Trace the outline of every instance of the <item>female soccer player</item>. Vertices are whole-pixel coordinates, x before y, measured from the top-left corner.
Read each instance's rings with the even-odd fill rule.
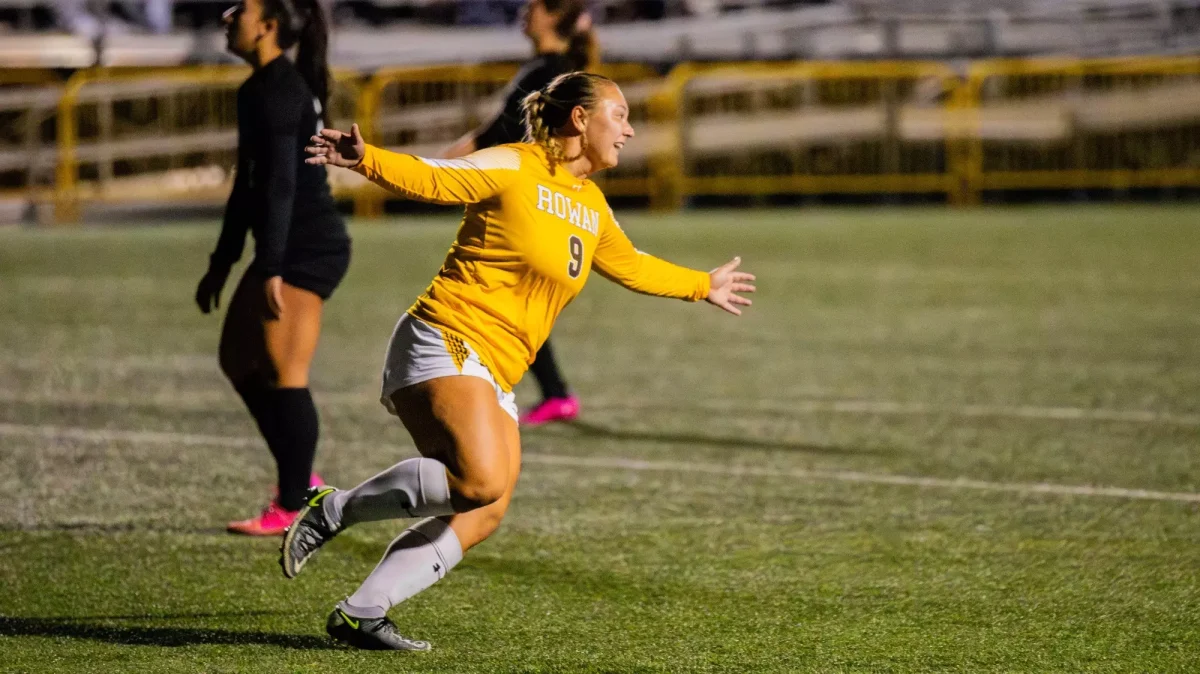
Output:
[[[277,464],[277,495],[256,518],[229,523],[228,531],[251,535],[280,535],[303,506],[309,484],[321,484],[312,469],[319,429],[317,412],[308,387],[309,369],[319,336],[323,305],[347,271],[350,255],[350,239],[328,188],[325,167],[304,163],[306,142],[321,125],[321,114],[328,104],[329,82],[326,51],[328,33],[325,19],[316,0],[246,0],[226,13],[228,50],[249,62],[254,72],[238,90],[238,166],[219,241],[194,298],[204,314],[217,305],[232,265],[240,258],[248,229],[254,232],[255,256],[230,300],[220,340],[219,364],[254,418]],[[283,52],[298,44],[295,64]]]
[[[313,139],[308,162],[352,168],[375,182],[409,198],[467,206],[457,237],[436,279],[396,325],[385,361],[381,401],[403,421],[422,457],[403,461],[350,490],[313,489],[307,505],[283,539],[281,562],[285,575],[293,578],[319,547],[346,528],[363,522],[408,517],[425,518],[399,535],[361,586],[330,613],[326,629],[334,638],[363,649],[427,650],[430,644],[402,637],[386,615],[390,608],[434,584],[461,560],[464,553],[496,531],[510,501],[520,468],[520,441],[512,390],[563,307],[579,293],[593,266],[605,277],[640,293],[693,301],[704,299],[738,316],[750,300],[736,293],[754,291],[752,275],[736,271],[738,258],[709,273],[682,268],[637,251],[623,232],[590,175],[617,164],[620,149],[633,135],[623,94],[611,80],[592,74],[569,72],[525,100],[526,123],[532,143],[497,146],[455,160],[432,160],[391,153],[365,144],[356,125],[349,133],[326,129]]]
[[[478,150],[503,144],[521,142],[526,135],[521,103],[528,94],[540,90],[556,77],[567,72],[589,70],[598,60],[598,47],[592,27],[592,20],[584,0],[528,0],[523,15],[523,31],[532,43],[535,57],[523,67],[506,87],[503,107],[496,116],[479,128],[470,132],[443,153],[443,158],[456,158]],[[580,400],[569,391],[557,365],[548,339],[538,351],[530,368],[542,393],[542,402],[521,415],[520,424],[528,426],[573,419],[579,415]]]

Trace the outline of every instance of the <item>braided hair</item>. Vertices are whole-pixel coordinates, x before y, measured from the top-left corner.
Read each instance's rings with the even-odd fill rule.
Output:
[[[540,145],[545,149],[550,160],[552,169],[555,165],[571,161],[578,157],[566,157],[564,144],[558,132],[569,122],[572,110],[576,107],[582,107],[586,110],[593,110],[601,98],[600,89],[602,85],[614,85],[613,81],[601,75],[579,71],[561,74],[542,89],[526,96],[522,102],[526,131],[525,141]],[[583,145],[586,151],[586,137]]]

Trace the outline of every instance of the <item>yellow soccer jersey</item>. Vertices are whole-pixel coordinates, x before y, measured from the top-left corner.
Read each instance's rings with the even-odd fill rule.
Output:
[[[640,293],[695,301],[707,297],[710,289],[710,274],[674,265],[636,250],[615,219],[600,189],[592,181],[578,179],[560,167],[552,174],[543,147],[521,143],[488,148],[459,159],[435,160],[394,153],[370,146],[356,170],[374,182],[408,198],[437,203],[466,205],[465,215],[446,260],[430,286],[409,310],[410,314],[470,343],[506,392],[517,383],[548,336],[559,313],[580,292],[593,266],[604,277]]]

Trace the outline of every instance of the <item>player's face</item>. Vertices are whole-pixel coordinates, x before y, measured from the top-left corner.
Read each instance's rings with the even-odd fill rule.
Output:
[[[618,86],[605,84],[602,89],[602,96],[593,110],[589,111],[587,126],[584,132],[588,147],[587,152],[594,171],[613,167],[618,164],[620,151],[628,140],[634,136],[634,130],[629,122],[629,109],[625,98]]]
[[[263,5],[261,0],[243,0],[239,4],[232,7],[224,13],[223,18],[226,28],[227,50],[246,59],[255,53],[258,41],[267,31],[267,27],[262,18]]]
[[[547,10],[542,0],[529,0],[524,6],[521,16],[523,33],[528,37],[535,40],[542,36],[554,33],[557,18]]]

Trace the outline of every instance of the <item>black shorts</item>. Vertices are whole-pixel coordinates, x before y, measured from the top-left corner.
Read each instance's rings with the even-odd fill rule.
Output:
[[[348,241],[345,246],[319,251],[287,251],[281,276],[288,284],[317,294],[323,300],[328,300],[343,279],[349,267],[351,255],[350,245]]]

